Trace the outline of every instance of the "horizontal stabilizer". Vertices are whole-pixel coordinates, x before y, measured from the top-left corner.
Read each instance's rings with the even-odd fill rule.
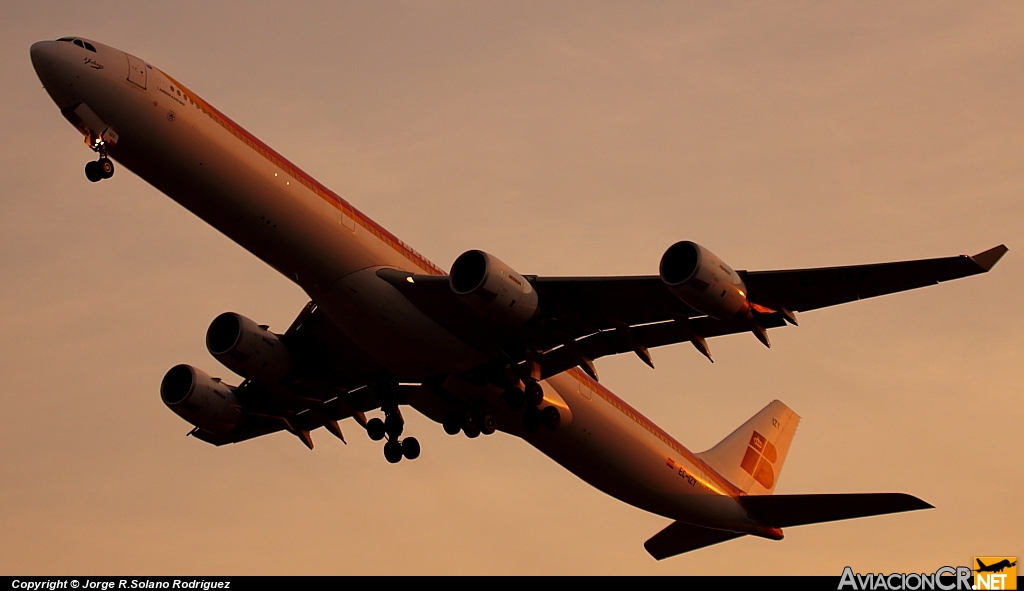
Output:
[[[933,508],[933,506],[918,498],[904,493],[855,493],[851,494],[811,494],[742,496],[739,500],[750,516],[770,527],[779,528],[894,513]]]
[[[655,559],[659,560],[740,537],[747,534],[736,532],[702,527],[678,521],[673,523],[645,542],[644,547]]]

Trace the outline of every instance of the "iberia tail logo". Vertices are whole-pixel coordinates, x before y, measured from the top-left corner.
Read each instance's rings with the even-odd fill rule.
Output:
[[[754,430],[745,454],[741,462],[741,468],[749,474],[766,489],[770,489],[774,486],[775,474],[773,468],[778,456],[775,446],[759,433]]]

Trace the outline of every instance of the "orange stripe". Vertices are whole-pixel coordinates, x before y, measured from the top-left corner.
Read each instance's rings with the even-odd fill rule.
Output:
[[[361,225],[427,274],[444,276],[445,272],[403,242],[376,222],[355,208],[351,204],[316,180],[208,103],[200,98],[194,93],[185,89],[178,81],[160,70],[171,82],[212,119],[241,140],[246,142],[256,152],[319,196],[323,200],[343,214],[348,214]]]
[[[682,456],[693,465],[700,467],[719,488],[735,497],[745,493],[726,479],[720,474],[667,433],[609,390],[588,376],[576,367],[565,372],[581,383],[580,387],[585,387],[595,392],[623,414],[652,434]]]
[[[194,93],[185,89],[177,80],[160,70],[167,78],[185,94],[186,98],[197,104],[212,119],[240,139],[248,140],[253,150],[304,185],[343,214],[350,212],[353,218],[408,260],[428,274],[442,275],[446,273],[324,185],[316,180]],[[743,493],[662,429],[653,423],[609,390],[587,376],[579,369],[573,368],[567,372],[581,383],[582,387],[590,388],[625,415],[651,433],[694,465],[698,466],[722,489],[736,496]]]

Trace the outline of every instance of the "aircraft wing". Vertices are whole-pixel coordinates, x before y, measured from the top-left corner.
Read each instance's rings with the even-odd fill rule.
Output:
[[[218,434],[195,428],[189,435],[218,446],[242,441],[285,430],[295,434],[312,448],[308,432],[331,423],[381,406],[371,388],[366,387],[382,370],[381,366],[347,338],[310,301],[282,336],[292,353],[295,369],[291,378],[279,385],[267,386],[246,379],[235,391],[242,407],[242,421],[230,432]]]
[[[1003,244],[973,256],[962,255],[951,257],[854,266],[766,271],[738,271],[747,285],[751,301],[772,308],[782,307],[792,311],[805,311],[912,289],[986,272],[1009,250]],[[632,325],[668,320],[681,315],[692,317],[701,315],[674,296],[657,276],[624,277],[538,278],[532,281],[539,292],[566,310],[596,326],[604,328],[613,320]]]
[[[530,346],[545,378],[578,365],[594,376],[593,360],[606,355],[633,351],[649,364],[648,348],[689,341],[705,353],[705,338],[750,331],[750,323],[737,320],[718,320],[695,310],[673,295],[658,276],[590,277],[526,277],[540,295],[541,318],[520,330],[508,330],[485,323],[450,290],[447,276],[421,275],[387,268],[377,272],[418,307],[454,333],[483,350],[507,355],[521,362]],[[738,271],[748,288],[750,301],[759,306],[758,324],[766,329],[784,325],[791,312],[805,311],[901,291],[986,272],[1009,250],[1001,245],[976,255],[842,267],[769,271]]]
[[[780,306],[793,311],[805,311],[912,289],[986,272],[991,269],[1008,250],[1003,244],[973,256],[962,255],[953,257],[853,266],[779,271],[740,272],[750,291],[750,300],[771,307]]]

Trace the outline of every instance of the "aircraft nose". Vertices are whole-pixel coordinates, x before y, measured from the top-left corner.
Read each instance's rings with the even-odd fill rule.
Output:
[[[56,58],[56,49],[57,42],[53,41],[40,41],[33,44],[30,48],[30,57],[34,68],[38,75],[44,69],[51,67]]]
[[[74,98],[70,88],[70,82],[65,74],[66,65],[60,54],[60,43],[56,41],[41,41],[33,44],[30,48],[30,58],[37,75],[45,88],[57,105],[62,108],[68,106],[73,102]]]

